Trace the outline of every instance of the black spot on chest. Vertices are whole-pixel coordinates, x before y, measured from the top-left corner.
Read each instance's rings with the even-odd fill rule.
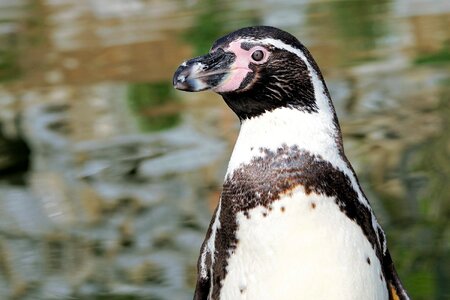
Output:
[[[382,254],[376,233],[372,225],[372,211],[358,200],[358,194],[353,188],[348,176],[320,157],[294,147],[283,146],[276,151],[262,149],[263,156],[254,158],[250,163],[243,165],[227,178],[223,186],[221,211],[219,218],[221,226],[216,233],[215,246],[215,261],[213,267],[213,299],[219,299],[221,285],[227,274],[228,259],[239,244],[236,234],[238,227],[236,215],[240,212],[250,219],[249,211],[258,206],[263,206],[270,212],[273,202],[279,200],[282,194],[288,194],[293,189],[301,185],[307,194],[312,192],[334,198],[342,212],[359,225],[373,247],[377,256],[381,259]],[[310,205],[313,210],[317,207],[315,203]],[[286,209],[281,207],[281,213]]]

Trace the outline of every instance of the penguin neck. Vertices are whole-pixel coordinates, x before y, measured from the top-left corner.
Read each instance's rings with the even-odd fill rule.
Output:
[[[225,180],[233,180],[234,171],[239,169],[247,164],[251,164],[254,159],[264,158],[268,150],[274,152],[281,148],[289,147],[293,150],[301,152],[330,163],[334,168],[342,172],[350,181],[353,188],[357,193],[359,202],[371,210],[370,206],[360,187],[356,176],[344,153],[342,142],[341,133],[334,109],[325,92],[322,99],[316,102],[319,108],[317,112],[309,112],[287,107],[282,107],[242,121],[240,131],[228,167]],[[286,156],[286,168],[289,168],[290,157]],[[372,221],[376,222],[374,216]]]
[[[241,121],[241,128],[227,171],[226,178],[232,176],[233,172],[243,164],[250,163],[253,158],[260,157],[264,155],[260,148],[274,151],[281,147],[286,146],[290,147],[294,146],[301,151],[306,151],[313,155],[319,156],[350,176],[355,177],[344,153],[340,128],[332,101],[322,75],[314,61],[305,48],[301,50],[280,42],[270,41],[277,47],[294,53],[304,62],[309,72],[314,96],[314,105],[317,109],[312,111],[293,106],[282,106],[262,113],[258,115]]]
[[[300,151],[304,151],[322,158],[329,161],[333,164],[338,166],[347,160],[343,157],[341,134],[333,108],[329,106],[329,110],[321,110],[319,106],[318,112],[309,112],[287,107],[282,107],[266,112],[258,116],[243,120],[241,124],[241,128],[229,164],[226,177],[231,176],[235,170],[244,164],[250,163],[253,158],[264,156],[264,150],[268,150],[275,151],[282,147],[295,147]]]

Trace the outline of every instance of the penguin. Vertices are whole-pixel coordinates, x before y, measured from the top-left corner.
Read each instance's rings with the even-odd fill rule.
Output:
[[[200,251],[198,262],[198,274],[194,300],[209,300],[346,299],[402,300],[410,299],[398,276],[387,247],[385,235],[359,183],[356,175],[344,152],[341,130],[330,95],[318,66],[308,50],[292,35],[282,30],[265,25],[240,29],[216,40],[208,54],[182,62],[173,76],[173,86],[179,90],[193,92],[208,90],[218,93],[239,118],[241,127],[226,173],[222,192]]]

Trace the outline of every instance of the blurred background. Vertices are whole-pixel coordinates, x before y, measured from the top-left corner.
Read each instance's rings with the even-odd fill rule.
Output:
[[[325,0],[278,1],[234,0],[0,0],[0,299],[151,299],[155,300],[192,299],[198,251],[219,195],[228,160],[239,129],[238,120],[218,96],[210,92],[192,94],[175,91],[171,85],[172,73],[183,60],[207,52],[213,41],[224,34],[244,26],[261,24],[277,26],[294,34],[309,48],[324,73],[342,125],[346,151],[388,237],[389,246],[400,276],[413,299],[450,299],[450,2],[446,0],[364,0],[359,1]]]

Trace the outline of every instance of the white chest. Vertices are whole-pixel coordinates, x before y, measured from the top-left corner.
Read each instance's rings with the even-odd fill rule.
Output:
[[[379,262],[371,245],[357,224],[340,211],[333,198],[312,193],[306,196],[302,188],[298,188],[289,196],[283,196],[272,204],[272,210],[259,206],[249,211],[249,218],[242,213],[237,214],[238,230],[236,234],[238,241],[234,254],[229,258],[226,277],[222,286],[220,299],[225,300],[245,299],[249,300],[300,299],[388,299],[388,293]]]

